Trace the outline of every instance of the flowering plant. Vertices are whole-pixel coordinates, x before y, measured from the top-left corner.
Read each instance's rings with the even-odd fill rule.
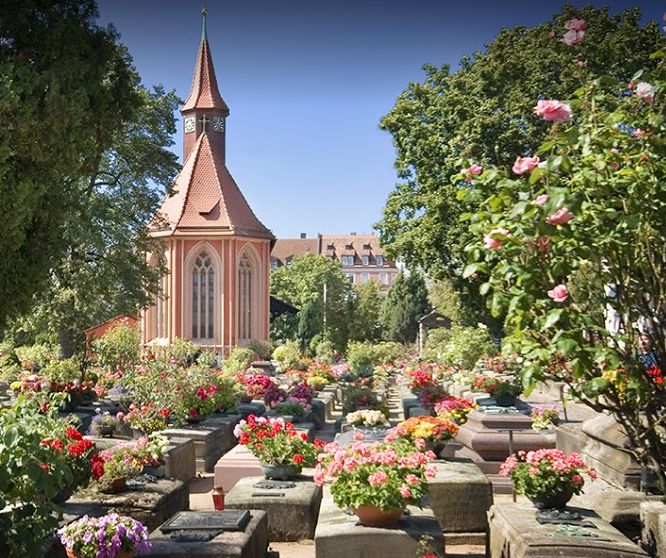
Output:
[[[248,449],[264,464],[278,465],[283,464],[293,464],[299,471],[303,467],[314,466],[317,451],[315,445],[309,442],[306,434],[295,431],[292,424],[280,418],[272,418],[260,417],[250,414],[246,420],[241,420],[234,429],[234,433],[239,440],[240,445],[247,445]]]
[[[357,426],[383,426],[388,424],[387,418],[383,412],[378,410],[361,410],[352,412],[346,415],[346,423]]]
[[[144,466],[141,459],[135,455],[131,450],[120,449],[114,448],[114,449],[102,451],[100,455],[103,461],[103,474],[97,480],[102,485],[109,484],[113,479],[122,478],[133,478],[140,475]]]
[[[71,427],[65,429],[64,434],[59,433],[55,436],[42,439],[40,444],[54,453],[64,458],[65,462],[69,465],[72,473],[72,479],[69,487],[73,489],[87,485],[91,477],[98,477],[100,471],[97,465],[99,458],[97,455],[95,444],[91,441],[83,438],[79,431]],[[49,465],[46,463],[41,466],[45,471],[48,471]]]
[[[101,453],[102,459],[106,462],[110,461],[114,454],[121,453],[130,457],[136,468],[151,467],[157,467],[164,464],[169,446],[169,441],[167,437],[158,433],[151,433],[150,435],[141,437],[134,441],[121,443],[114,447]]]
[[[331,482],[330,490],[336,505],[342,508],[347,507],[354,509],[363,506],[376,506],[384,511],[403,509],[408,503],[417,503],[427,490],[427,478],[432,478],[436,472],[427,464],[434,458],[434,453],[416,451],[412,445],[398,442],[391,444],[387,443],[365,444],[360,434],[354,443],[342,448],[335,442],[327,444],[318,459],[314,480],[320,487],[327,481]]]
[[[94,434],[100,434],[100,430],[107,429],[115,429],[122,421],[125,415],[121,412],[112,415],[109,411],[102,412],[100,408],[97,408],[91,422],[90,431]]]
[[[260,373],[248,373],[240,375],[239,379],[244,388],[246,394],[255,397],[263,397],[268,387],[274,383],[272,378],[269,375]]]
[[[306,408],[297,400],[290,398],[288,400],[277,404],[275,408],[275,412],[279,415],[290,415],[294,417],[301,417],[305,416],[306,412]],[[308,404],[308,408],[310,407]]]
[[[479,375],[474,378],[474,388],[483,390],[495,398],[502,397],[517,397],[522,391],[522,385],[520,377],[512,374],[499,374],[495,375]]]
[[[535,431],[539,431],[551,429],[559,423],[560,417],[559,412],[556,408],[543,406],[534,405],[531,413],[532,423],[532,427]]]
[[[123,420],[130,425],[130,427],[134,428],[148,434],[157,431],[166,429],[171,412],[168,408],[160,408],[153,402],[149,402],[140,407],[134,404],[130,405],[128,413],[124,416]]]
[[[395,428],[391,430],[387,436],[388,441],[399,439],[404,439],[413,442],[419,439],[429,442],[440,442],[449,440],[455,437],[458,432],[458,425],[447,419],[438,417],[426,416],[416,416],[408,419],[398,424]]]
[[[435,413],[441,418],[447,419],[459,425],[464,424],[467,420],[467,415],[478,406],[475,403],[469,399],[452,396],[448,396],[437,403],[434,408]]]
[[[319,375],[310,375],[306,380],[307,385],[316,391],[321,391],[323,387],[324,387],[330,383],[329,379],[327,377]]]
[[[574,452],[568,455],[558,449],[541,449],[529,452],[521,451],[508,457],[500,467],[500,475],[511,477],[515,491],[530,498],[564,493],[579,494],[584,484],[583,472],[593,479],[597,476],[593,470],[589,470],[578,454]]]
[[[267,406],[272,409],[275,409],[279,403],[285,402],[287,398],[287,394],[285,390],[278,387],[275,383],[271,383],[267,388],[264,394],[264,401]]]
[[[148,554],[152,548],[149,539],[148,530],[144,525],[130,517],[120,516],[114,512],[101,517],[95,518],[86,515],[59,530],[60,540],[66,549],[74,551],[81,558],[115,558],[123,553],[132,552],[139,554]]]
[[[351,387],[344,390],[343,395],[343,413],[347,414],[350,412],[362,409],[375,409],[379,407],[379,403],[376,393],[368,387],[358,386],[360,387]]]
[[[312,402],[314,395],[313,390],[305,383],[301,383],[296,385],[296,386],[289,390],[288,395],[290,401],[298,403],[302,405],[307,408]]]

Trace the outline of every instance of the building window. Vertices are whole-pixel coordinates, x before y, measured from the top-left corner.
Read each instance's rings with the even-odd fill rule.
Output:
[[[341,265],[346,266],[350,266],[354,265],[354,256],[352,255],[345,255],[341,256]]]
[[[155,304],[156,318],[155,337],[162,338],[167,338],[167,322],[168,317],[167,310],[167,295],[168,275],[165,275],[160,278],[159,291],[157,295]]]
[[[345,275],[352,284],[354,283],[354,274],[352,273],[345,273]]]
[[[252,262],[247,253],[244,253],[240,261],[238,271],[238,291],[239,295],[238,300],[238,338],[246,340],[252,338],[252,314],[251,310],[252,306],[253,269]]]
[[[285,261],[285,265],[288,267],[291,267],[292,263],[292,257],[290,256],[291,257],[287,257]]]
[[[279,266],[279,262],[277,258],[271,258],[271,269],[277,269]]]
[[[377,266],[383,266],[384,264],[384,258],[382,255],[379,255],[375,256],[375,262]]]
[[[383,285],[387,285],[389,284],[388,279],[388,274],[386,273],[380,273],[379,275],[380,283]]]
[[[204,250],[196,258],[193,266],[191,278],[192,282],[192,338],[198,340],[210,340],[214,339],[214,311],[215,289],[215,274],[214,267],[211,256]]]
[[[362,273],[361,276],[361,284],[365,284],[369,282],[369,273]]]
[[[362,265],[366,266],[370,265],[370,256],[367,255],[363,255],[362,258]]]
[[[333,251],[335,248],[334,244],[328,244],[327,246],[327,250]]]

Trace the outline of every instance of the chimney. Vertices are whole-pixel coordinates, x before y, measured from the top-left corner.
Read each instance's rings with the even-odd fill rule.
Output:
[[[306,239],[306,233],[300,233],[300,239]]]
[[[356,236],[357,233],[355,232],[351,232],[350,235],[352,236]]]

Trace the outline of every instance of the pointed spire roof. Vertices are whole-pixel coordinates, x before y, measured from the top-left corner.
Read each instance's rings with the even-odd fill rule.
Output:
[[[207,38],[206,16],[207,11],[202,9],[203,20],[201,41],[196,62],[190,93],[188,98],[182,107],[181,112],[196,109],[218,109],[228,115],[229,109],[220,94],[217,83],[210,49]]]
[[[196,232],[209,232],[219,234],[273,239],[273,235],[256,217],[234,180],[219,157],[215,153],[207,134],[202,132],[173,185],[173,194],[164,200],[157,216],[149,227],[154,234],[161,232],[168,236]]]

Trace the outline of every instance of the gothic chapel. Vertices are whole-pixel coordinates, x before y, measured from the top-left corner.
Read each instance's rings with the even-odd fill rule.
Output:
[[[202,36],[189,97],[181,108],[184,121],[184,164],[173,185],[173,194],[165,198],[158,213],[149,226],[149,234],[161,241],[168,272],[162,279],[160,297],[142,314],[142,335],[144,345],[166,345],[178,338],[188,339],[221,352],[253,340],[267,341],[269,334],[269,288],[270,250],[275,237],[256,217],[225,165],[226,119],[230,111],[219,93],[206,31],[206,15],[204,11]],[[148,254],[149,258],[157,264],[159,254]]]

